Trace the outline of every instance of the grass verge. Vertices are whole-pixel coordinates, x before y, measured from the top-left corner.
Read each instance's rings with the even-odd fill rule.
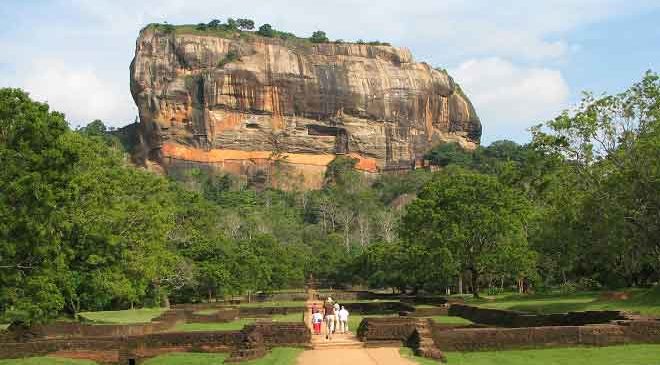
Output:
[[[242,318],[230,322],[196,323],[185,323],[179,324],[172,329],[172,331],[192,332],[195,331],[228,331],[241,330],[246,325],[254,323],[257,319],[255,318]],[[286,315],[275,315],[270,318],[275,322],[302,322],[302,313],[290,313]]]
[[[499,352],[447,353],[448,364],[456,365],[524,365],[533,364],[556,365],[656,365],[660,364],[660,345],[628,345],[626,346],[600,347],[582,347],[547,349],[504,351]]]
[[[157,317],[167,309],[165,308],[143,308],[139,309],[135,309],[115,311],[82,312],[78,315],[87,320],[102,323],[125,324],[150,322],[153,318]]]
[[[468,300],[468,303],[490,308],[506,309],[536,313],[562,313],[572,311],[605,310],[621,310],[645,315],[660,316],[660,287],[646,290],[628,290],[631,295],[630,299],[624,300],[605,299],[601,297],[602,292],[586,292],[570,294],[518,295],[499,296],[492,300],[481,299],[477,300]]]
[[[54,357],[32,357],[30,358],[16,359],[12,359],[0,360],[0,365],[96,365],[96,363],[88,360],[78,360],[62,358]]]
[[[170,353],[153,358],[144,362],[144,365],[215,365],[224,364],[228,356],[227,354],[193,353]],[[240,363],[246,365],[292,365],[296,363],[296,359],[302,351],[302,349],[294,348],[275,348],[263,358]]]

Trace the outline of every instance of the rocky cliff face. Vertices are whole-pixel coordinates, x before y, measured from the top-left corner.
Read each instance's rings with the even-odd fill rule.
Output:
[[[371,173],[394,169],[411,169],[431,147],[441,142],[454,141],[467,148],[474,148],[479,143],[481,124],[470,102],[448,75],[425,64],[414,62],[409,51],[392,47],[357,44],[312,44],[305,41],[264,38],[252,33],[244,33],[226,36],[186,33],[178,30],[166,32],[153,27],[141,30],[131,68],[131,91],[139,109],[141,146],[139,157],[143,162],[152,161],[167,169],[183,165],[199,164],[251,178],[257,175],[280,176],[274,169],[282,169],[289,177],[278,182],[281,186],[296,181],[308,189],[320,186],[326,166],[340,153],[358,159],[356,168]]]

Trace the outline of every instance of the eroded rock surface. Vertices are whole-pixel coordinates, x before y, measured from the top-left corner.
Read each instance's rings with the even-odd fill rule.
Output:
[[[432,146],[444,141],[455,141],[467,148],[475,148],[481,136],[481,124],[469,100],[447,74],[424,63],[415,63],[408,49],[360,44],[313,44],[303,41],[265,38],[246,32],[225,37],[159,30],[149,26],[140,32],[131,69],[131,91],[139,109],[141,146],[137,158],[145,163],[152,161],[167,169],[182,165],[201,164],[240,175],[252,176],[259,174],[275,176],[274,169],[283,167],[296,178],[280,180],[280,185],[296,180],[306,188],[316,188],[321,184],[326,167],[337,154],[347,154],[358,159],[357,169],[373,173],[394,169],[411,169]]]

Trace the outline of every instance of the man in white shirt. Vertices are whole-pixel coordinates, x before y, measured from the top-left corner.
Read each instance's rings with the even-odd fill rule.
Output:
[[[339,329],[340,333],[347,333],[349,332],[348,323],[348,319],[349,313],[345,308],[343,305],[338,313],[339,323]]]

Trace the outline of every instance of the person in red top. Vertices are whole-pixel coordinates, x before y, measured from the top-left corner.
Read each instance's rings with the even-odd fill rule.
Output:
[[[324,304],[324,312],[326,324],[326,339],[332,339],[332,335],[334,331],[335,321],[335,315],[334,306],[332,302],[332,299],[328,298]]]

